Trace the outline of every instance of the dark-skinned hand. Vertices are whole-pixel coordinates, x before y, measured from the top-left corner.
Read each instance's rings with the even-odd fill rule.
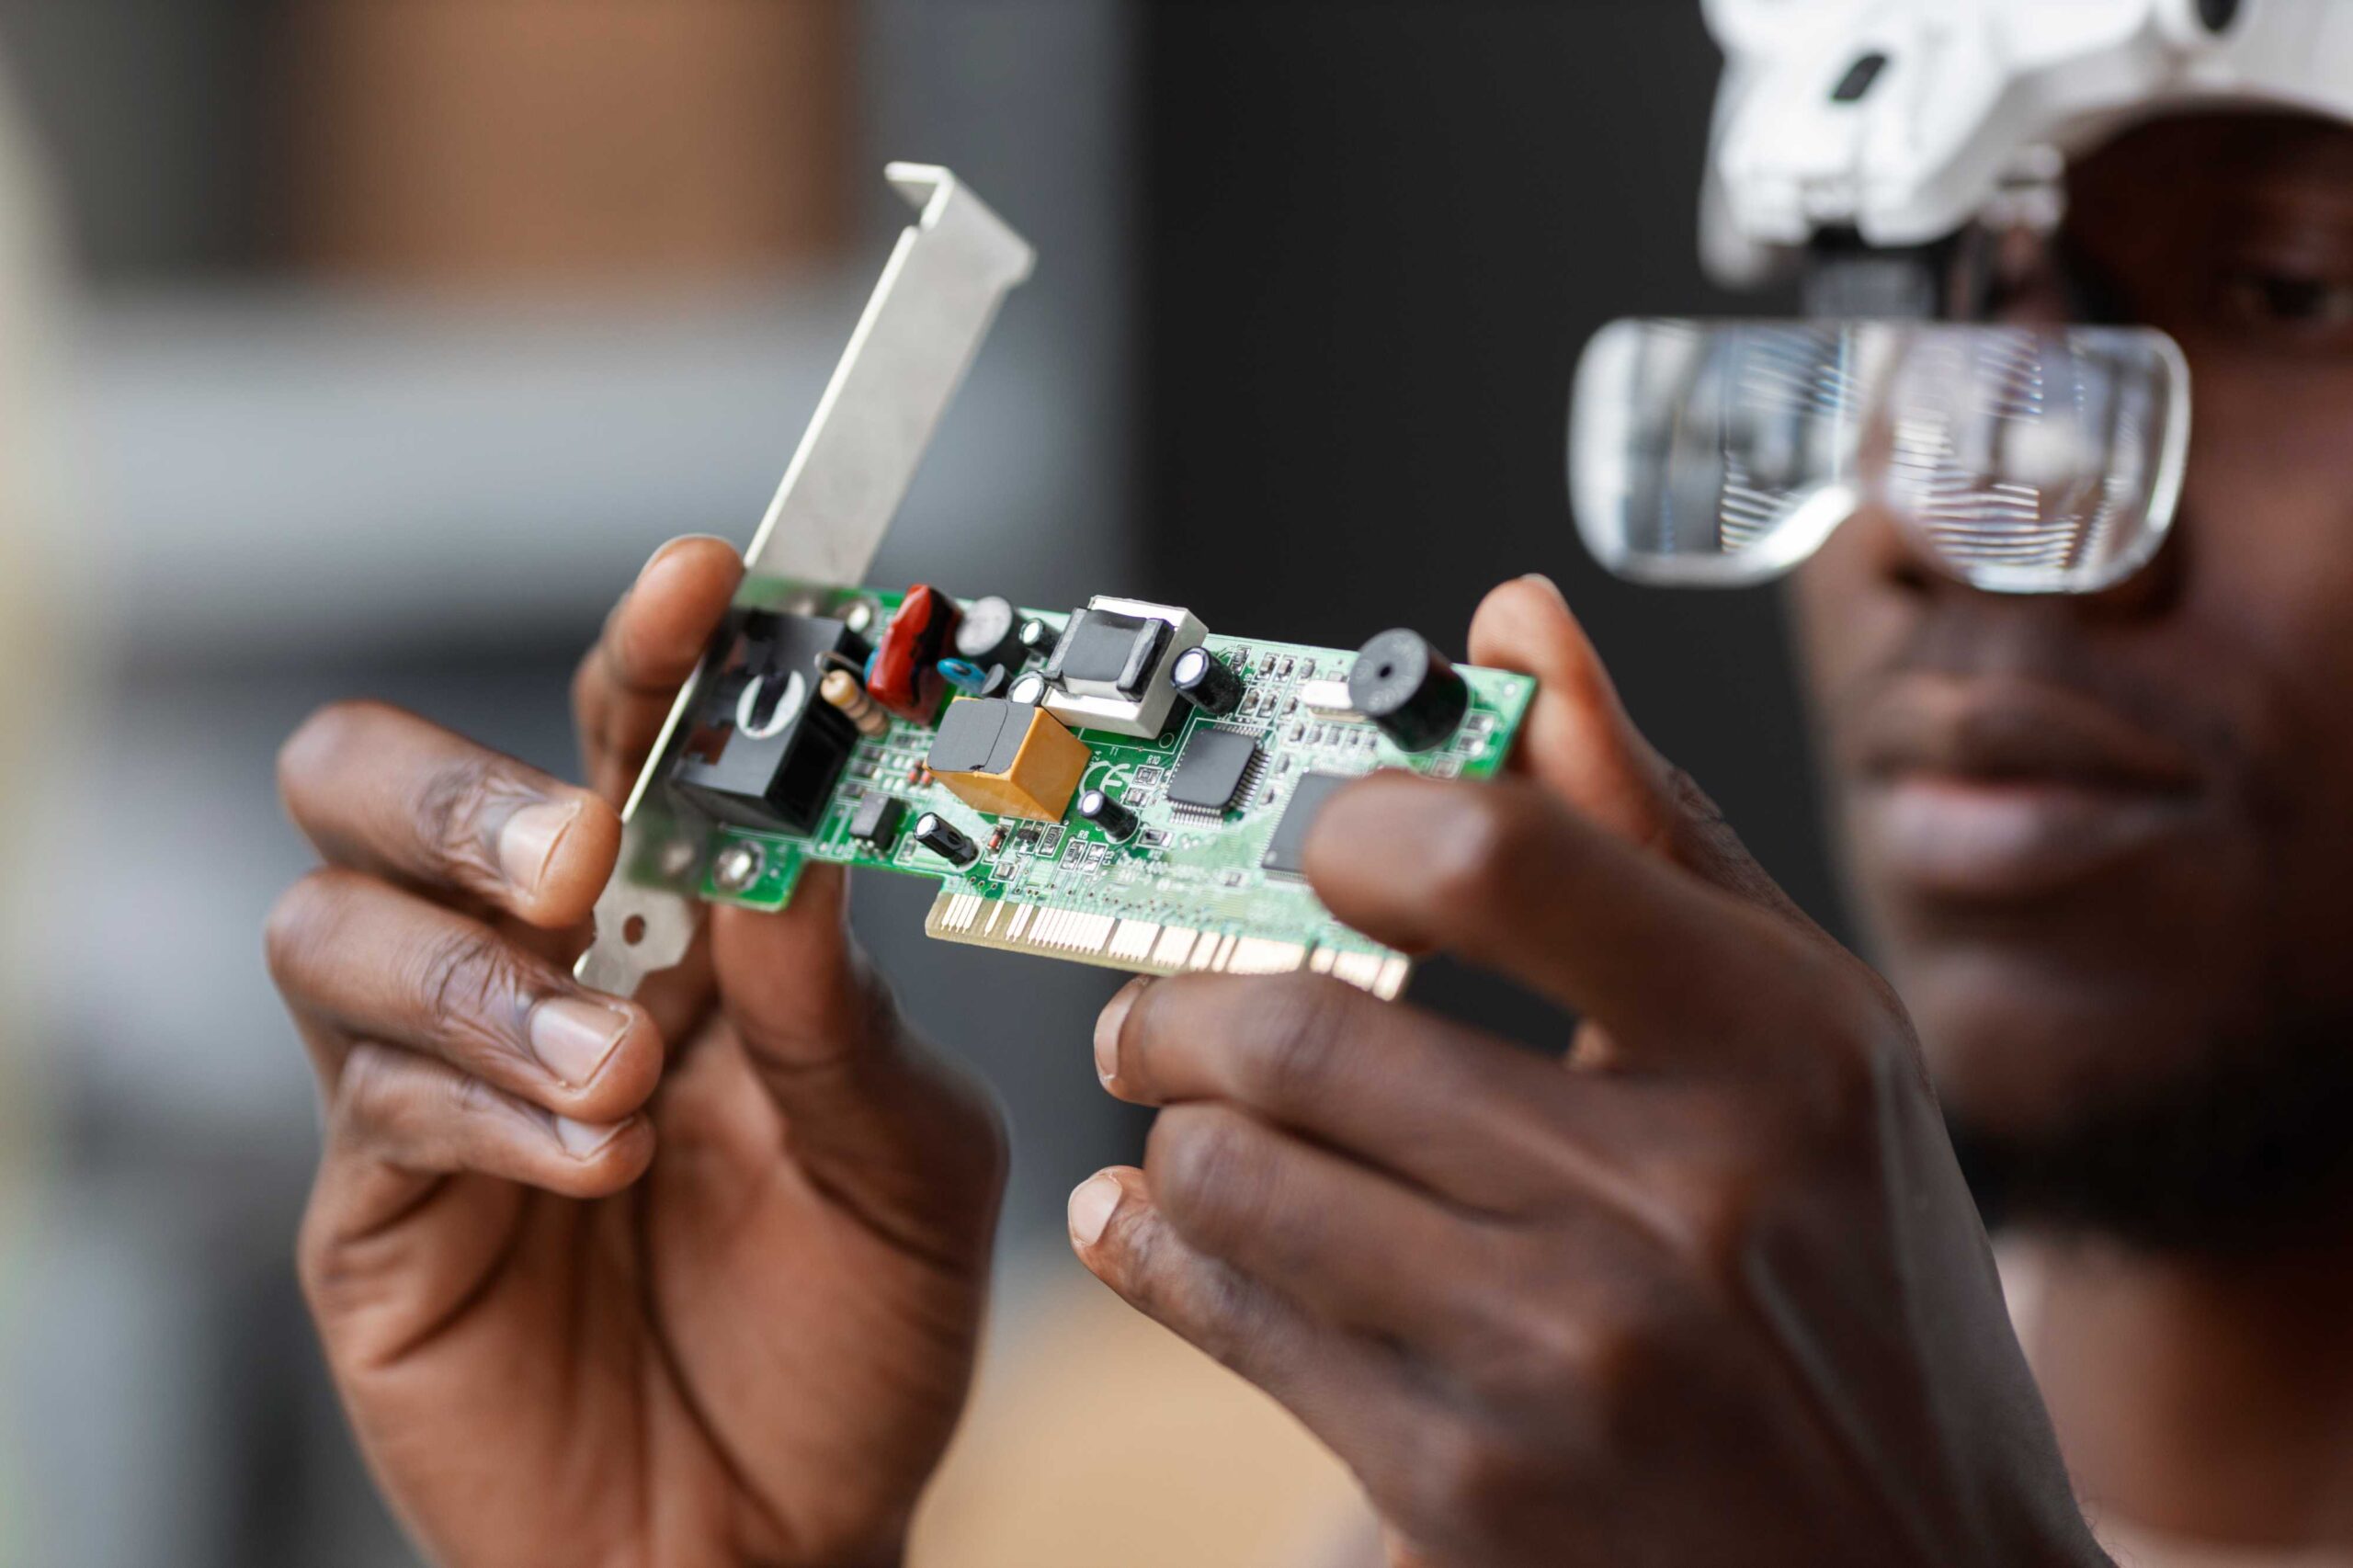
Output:
[[[1310,879],[1340,918],[1404,949],[1449,951],[1512,977],[1585,1020],[1548,1056],[1322,978],[1189,977],[1133,985],[1115,998],[1097,1028],[1097,1070],[1113,1095],[1160,1108],[1142,1168],[1106,1171],[1072,1195],[1072,1236],[1083,1261],[1128,1301],[1266,1389],[1353,1467],[1382,1520],[1393,1563],[1419,1567],[1989,1568],[2099,1563],[2010,1326],[1981,1221],[1959,1173],[1906,1017],[1882,982],[1792,908],[1694,790],[1637,735],[1556,589],[1531,578],[1491,595],[1472,632],[1473,662],[1526,670],[1540,681],[1518,776],[1490,786],[1380,775],[1333,798],[1305,849]]]
[[[268,922],[269,965],[315,1064],[326,1106],[324,1151],[300,1244],[300,1272],[341,1394],[379,1483],[423,1548],[449,1567],[592,1562],[637,1568],[890,1564],[966,1398],[1005,1165],[1000,1120],[985,1093],[908,1032],[846,933],[840,877],[815,869],[781,915],[718,909],[694,958],[631,1004],[583,991],[567,968],[618,853],[620,801],[741,574],[735,553],[720,540],[681,540],[657,555],[614,613],[574,686],[592,791],[573,788],[401,711],[359,702],[323,710],[286,744],[279,770],[288,810],[326,862],[284,895]]]

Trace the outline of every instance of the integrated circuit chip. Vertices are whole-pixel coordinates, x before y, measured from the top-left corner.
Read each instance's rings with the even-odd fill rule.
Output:
[[[873,847],[876,851],[887,855],[896,844],[904,813],[904,803],[896,797],[881,791],[868,793],[859,802],[851,819],[850,833],[852,837]]]
[[[1299,779],[1260,863],[1265,869],[1290,875],[1303,875],[1303,846],[1315,821],[1333,791],[1341,786],[1354,781],[1352,776],[1324,773],[1308,773]]]
[[[1250,733],[1213,727],[1198,730],[1188,744],[1170,779],[1167,797],[1173,804],[1207,812],[1222,812],[1231,807],[1244,790],[1260,757],[1256,737]]]

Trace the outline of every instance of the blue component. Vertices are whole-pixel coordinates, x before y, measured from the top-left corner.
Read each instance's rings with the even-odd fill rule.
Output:
[[[965,660],[950,658],[942,660],[938,665],[938,671],[948,682],[961,692],[971,694],[979,692],[986,682],[986,674],[977,665]]]

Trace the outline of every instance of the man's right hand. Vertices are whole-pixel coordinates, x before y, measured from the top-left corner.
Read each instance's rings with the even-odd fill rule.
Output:
[[[718,909],[690,964],[630,1004],[583,990],[564,967],[619,851],[618,802],[733,591],[741,563],[722,542],[689,539],[654,558],[582,668],[574,695],[594,792],[573,788],[400,711],[364,703],[327,708],[288,742],[279,767],[288,810],[326,862],[284,895],[268,924],[270,967],[316,1066],[326,1106],[325,1148],[300,1245],[301,1273],[343,1397],[380,1484],[424,1547],[443,1564],[879,1564],[897,1562],[913,1505],[944,1448],[967,1393],[1006,1161],[999,1118],[983,1088],[910,1034],[847,935],[839,874],[816,868],[781,915]]]

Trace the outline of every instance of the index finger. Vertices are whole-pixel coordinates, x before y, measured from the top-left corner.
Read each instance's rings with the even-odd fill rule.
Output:
[[[1164,1107],[1203,1101],[1230,1103],[1464,1206],[1494,1212],[1522,1211],[1550,1190],[1581,1141],[1635,1133],[1650,1112],[1647,1103],[1624,1085],[1597,1075],[1563,1074],[1552,1060],[1404,1004],[1384,1002],[1336,979],[1303,972],[1288,976],[1190,975],[1131,983],[1108,1005],[1096,1028],[1095,1063],[1107,1091],[1131,1103]]]
[[[1449,785],[1393,771],[1376,775],[1337,792],[1315,821],[1303,855],[1309,879],[1335,916],[1381,941],[1409,951],[1442,948],[1509,976],[1609,1028],[1614,1038],[1685,1041],[1684,1049],[1738,1037],[1763,995],[1778,994],[1806,957],[1789,923],[1593,824],[1531,780]]]
[[[382,877],[430,895],[465,894],[545,929],[563,929],[585,919],[620,852],[620,817],[603,800],[398,709],[365,701],[335,704],[319,710],[289,739],[278,762],[281,793],[290,818],[327,861]]]
[[[1601,658],[1553,582],[1530,575],[1497,586],[1481,604],[1470,632],[1472,663],[1529,673],[1539,683],[1513,762],[1594,821],[1633,843],[1675,861],[1716,886],[1808,927],[1813,925],[1748,852],[1697,783],[1659,754],[1630,717]]]
[[[727,541],[703,535],[674,540],[657,551],[608,619],[598,641],[583,661],[573,683],[574,714],[588,779],[607,800],[618,803],[627,796],[670,710],[678,688],[697,665],[713,631],[722,619],[744,573],[742,558]]]
[[[1591,818],[1637,845],[1656,846],[1669,835],[1673,805],[1669,767],[1631,722],[1603,663],[1554,583],[1532,574],[1500,585],[1483,598],[1471,627],[1468,653],[1473,664],[1524,673],[1536,677],[1536,689],[1513,764],[1560,793]]]

